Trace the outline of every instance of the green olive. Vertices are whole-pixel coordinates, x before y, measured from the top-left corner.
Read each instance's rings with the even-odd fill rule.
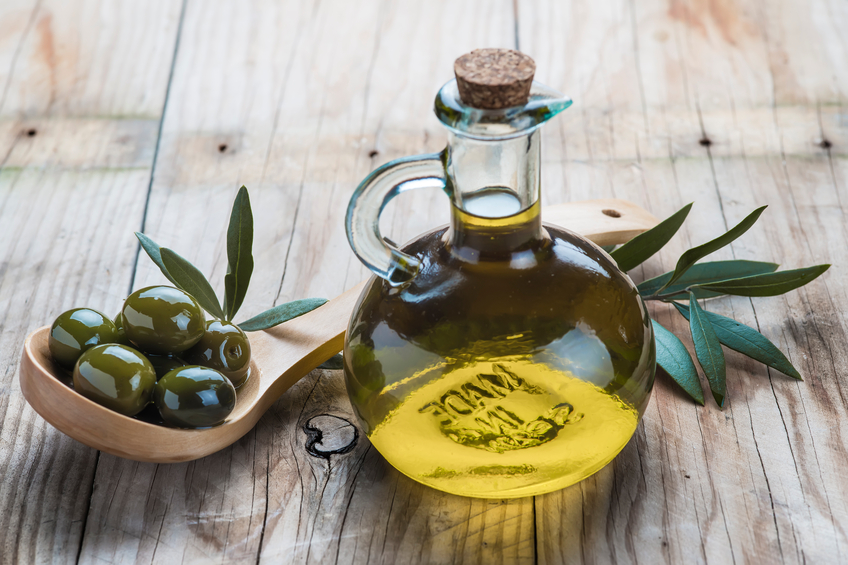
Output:
[[[235,387],[240,387],[244,382],[248,373],[251,353],[249,340],[244,332],[237,326],[231,323],[219,320],[211,320],[206,323],[205,333],[200,341],[182,355],[189,364],[205,366],[217,370],[229,379]]]
[[[117,337],[116,343],[118,343],[129,346],[133,346],[127,337],[123,327],[123,319],[121,313],[122,312],[118,312],[113,321],[117,329],[118,339]]]
[[[232,411],[235,405],[236,395],[235,389],[230,381],[219,372],[208,367],[196,366],[187,366],[170,371],[156,383],[153,396],[156,405],[164,421],[173,426],[185,428],[196,428],[213,426],[222,423]]]
[[[176,356],[166,355],[146,354],[145,356],[152,365],[153,366],[157,376],[157,380],[162,378],[166,374],[174,369],[190,365],[181,358]]]
[[[166,286],[154,286],[141,289],[133,293],[126,299],[121,313],[125,332],[130,341],[144,352],[162,355],[179,353],[188,349],[200,340],[203,335],[205,319],[202,309],[193,297],[181,290]]]
[[[68,369],[72,369],[82,353],[96,345],[118,341],[118,332],[113,322],[103,314],[95,310],[87,308],[77,308],[62,313],[53,323],[48,340],[48,346],[52,356],[58,364]]]
[[[128,416],[133,416],[140,412],[151,400],[156,380],[155,370],[148,360],[139,352],[127,346],[116,344],[103,344],[91,348],[81,355],[74,369],[73,379],[74,389],[80,394],[101,405]]]

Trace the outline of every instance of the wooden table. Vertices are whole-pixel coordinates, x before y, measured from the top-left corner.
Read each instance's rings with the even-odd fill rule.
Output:
[[[0,5],[0,482],[0,562],[488,563],[821,563],[848,562],[848,269],[845,219],[848,191],[848,3],[843,0],[380,1],[214,0],[4,0]],[[333,425],[326,415],[354,422],[339,372],[316,370],[275,404],[253,431],[229,449],[194,463],[171,465],[141,464],[96,452],[55,431],[27,406],[17,382],[17,364],[24,335],[70,307],[87,305],[114,314],[129,290],[165,280],[139,250],[132,231],[141,230],[193,260],[221,290],[225,268],[224,227],[237,186],[249,186],[256,220],[256,272],[242,312],[247,315],[294,298],[337,295],[366,276],[344,239],[343,216],[352,188],[374,167],[396,157],[441,149],[446,135],[430,110],[434,93],[450,77],[455,56],[478,46],[519,47],[537,60],[537,79],[571,94],[576,103],[544,132],[544,201],[613,197],[631,199],[663,218],[692,200],[695,208],[681,233],[659,255],[631,274],[637,281],[671,268],[681,252],[720,233],[762,203],[770,207],[755,229],[714,257],[771,260],[790,268],[825,262],[835,264],[823,278],[782,298],[709,300],[706,307],[757,327],[784,350],[806,379],[799,383],[728,351],[728,403],[696,407],[663,375],[659,375],[651,404],[632,441],[612,464],[577,486],[531,499],[485,501],[455,497],[420,486],[391,469],[363,436],[346,454],[308,453],[306,426]],[[405,239],[447,218],[447,199],[436,191],[402,197],[385,218],[392,239]],[[653,316],[684,337],[686,322],[664,306],[652,307]]]

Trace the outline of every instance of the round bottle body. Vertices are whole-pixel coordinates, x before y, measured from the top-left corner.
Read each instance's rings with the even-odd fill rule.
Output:
[[[374,276],[365,287],[349,324],[344,351],[346,384],[353,407],[371,442],[395,468],[417,481],[453,494],[489,498],[530,496],[563,488],[586,478],[607,464],[630,440],[647,405],[654,380],[655,354],[650,319],[635,286],[603,251],[574,233],[545,225],[542,238],[499,255],[476,253],[473,246],[461,247],[446,228],[427,233],[406,246],[403,251],[421,260],[420,272],[408,283],[397,288]]]

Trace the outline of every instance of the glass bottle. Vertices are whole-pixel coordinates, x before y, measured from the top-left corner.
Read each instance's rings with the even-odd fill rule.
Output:
[[[599,247],[566,229],[542,223],[540,199],[540,126],[572,104],[569,98],[534,81],[525,105],[498,110],[477,109],[463,104],[455,79],[438,91],[434,112],[448,131],[448,146],[440,153],[398,159],[371,172],[354,193],[347,213],[347,235],[355,253],[375,274],[365,286],[350,321],[343,354],[346,383],[352,405],[371,442],[394,467],[415,480],[444,491],[467,496],[497,498],[528,496],[556,490],[580,481],[609,463],[631,438],[650,398],[655,368],[654,340],[648,314],[634,284]],[[380,236],[378,215],[389,200],[407,189],[440,186],[451,199],[451,225],[426,233],[397,250]]]

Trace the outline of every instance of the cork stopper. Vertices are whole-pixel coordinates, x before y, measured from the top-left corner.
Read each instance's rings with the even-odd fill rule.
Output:
[[[455,62],[454,69],[461,99],[464,104],[480,109],[500,109],[527,104],[535,69],[535,63],[532,58],[515,50],[488,48],[474,50],[458,58]]]

